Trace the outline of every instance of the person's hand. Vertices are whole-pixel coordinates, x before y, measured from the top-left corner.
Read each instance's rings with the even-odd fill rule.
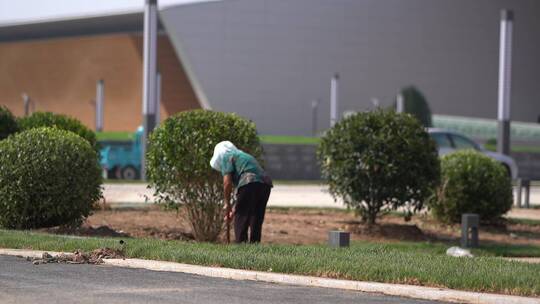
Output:
[[[226,211],[225,212],[224,220],[229,221],[233,218],[235,212],[235,208],[231,208],[230,205],[227,205],[222,208]]]

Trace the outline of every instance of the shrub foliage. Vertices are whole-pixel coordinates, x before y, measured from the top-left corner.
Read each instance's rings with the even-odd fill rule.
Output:
[[[7,138],[10,134],[16,133],[18,130],[18,125],[16,120],[13,114],[6,107],[2,106],[0,106],[0,140]]]
[[[60,225],[75,225],[90,214],[94,203],[101,198],[101,172],[96,153],[86,141],[77,135],[67,131],[50,128],[38,128],[15,134],[0,142],[0,226],[17,229],[48,227]]]
[[[18,122],[22,131],[42,127],[55,127],[63,130],[70,131],[80,136],[88,141],[93,148],[97,151],[96,137],[95,133],[84,125],[79,120],[62,114],[57,114],[49,112],[34,112],[33,114],[27,117],[19,118]]]
[[[233,114],[201,110],[195,110],[180,113],[165,120],[153,133],[150,138],[150,145],[147,157],[147,176],[150,181],[150,186],[154,187],[158,202],[175,209],[184,206],[187,218],[191,224],[195,239],[202,241],[216,241],[222,229],[223,223],[223,180],[220,174],[212,169],[209,164],[215,145],[221,141],[228,140],[235,144],[238,148],[252,155],[260,161],[262,152],[254,123]]]
[[[472,150],[463,150],[444,156],[441,161],[441,170],[442,176],[441,183],[435,195],[429,201],[429,205],[435,218],[447,223],[454,222],[460,222],[462,213],[477,213],[482,221],[493,221],[498,219],[512,207],[512,185],[505,168],[496,161],[487,156]]]
[[[372,112],[358,113],[342,120],[325,134],[318,149],[318,156],[324,178],[328,180],[330,193],[336,198],[341,198],[348,207],[355,209],[368,224],[374,224],[378,215],[383,212],[406,206],[409,215],[422,208],[423,202],[430,194],[438,183],[439,177],[439,162],[435,145],[419,122],[408,114],[397,114],[392,111],[377,110]]]

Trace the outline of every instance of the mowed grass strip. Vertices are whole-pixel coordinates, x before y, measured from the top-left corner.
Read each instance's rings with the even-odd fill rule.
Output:
[[[320,137],[310,136],[300,136],[278,135],[260,135],[259,137],[262,143],[273,144],[303,144],[316,145],[320,142]],[[122,131],[107,131],[103,132],[96,132],[96,137],[98,141],[132,141],[134,138],[134,132]],[[515,145],[511,147],[512,152],[536,153],[540,153],[540,147],[534,146],[517,146]],[[496,145],[490,144],[484,144],[485,148],[490,151],[496,151]]]
[[[540,257],[540,247],[533,245],[525,245],[521,244],[517,245],[509,244],[502,244],[498,243],[496,244],[485,244],[481,245],[479,249],[473,249],[472,253],[477,256],[485,256],[508,257]]]
[[[120,131],[108,131],[104,132],[96,132],[96,139],[99,141],[132,141],[134,138],[134,132]]]
[[[540,153],[540,147],[536,146],[525,146],[521,145],[521,146],[512,145],[511,147],[511,151],[513,152],[524,153]],[[484,144],[484,148],[489,151],[495,152],[498,150],[497,149],[496,145],[492,144]]]
[[[305,144],[314,145],[319,144],[320,138],[316,137],[302,136],[298,136],[276,135],[260,135],[259,138],[262,143],[273,144]]]
[[[508,261],[495,257],[455,258],[444,255],[444,245],[386,244],[361,242],[355,243],[348,249],[333,249],[322,245],[306,246],[282,245],[230,245],[128,238],[124,239],[126,257],[178,262],[199,265],[227,267],[231,268],[317,276],[353,280],[410,284],[476,291],[528,296],[540,296],[540,265]],[[0,247],[56,251],[73,251],[77,249],[88,251],[102,247],[120,248],[119,239],[109,238],[88,238],[51,235],[18,231],[0,230]]]
[[[275,135],[259,135],[260,141],[264,143],[275,144],[319,144],[319,137],[301,136]],[[98,141],[133,141],[135,132],[121,131],[106,131],[104,132],[96,132],[96,137]]]

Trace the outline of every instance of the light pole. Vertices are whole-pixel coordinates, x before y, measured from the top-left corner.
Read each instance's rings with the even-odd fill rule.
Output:
[[[312,135],[315,136],[317,135],[318,127],[317,128],[318,112],[319,101],[320,100],[316,99],[311,102],[312,111]]]
[[[157,93],[155,111],[156,109],[155,116],[155,122],[156,120],[155,126],[157,127],[160,123],[160,108],[162,92],[162,76],[160,72],[157,72]]]
[[[512,47],[513,21],[513,12],[510,10],[501,10],[500,33],[500,42],[499,65],[498,96],[498,122],[497,145],[497,152],[507,155],[510,153],[510,99],[511,95]]]
[[[100,132],[103,130],[104,118],[104,80],[100,79],[97,83],[96,88],[96,94],[95,119],[96,131]]]
[[[31,101],[29,95],[27,93],[23,93],[22,96],[24,108],[24,112],[26,117],[29,116],[30,112],[30,105]]]
[[[155,127],[156,119],[155,115],[156,111],[157,87],[157,6],[157,0],[145,0],[144,22],[143,69],[143,131],[141,155],[141,179],[146,181],[145,158],[148,147],[148,141],[149,135]]]
[[[339,87],[339,74],[337,73],[332,77],[331,82],[331,88],[330,101],[331,105],[330,110],[330,127],[333,127],[337,122],[339,118],[338,115],[338,110],[339,104],[338,106],[339,97],[338,93]]]
[[[404,100],[403,94],[399,93],[396,98],[396,112],[398,113],[402,113],[406,112],[403,110],[405,109]]]

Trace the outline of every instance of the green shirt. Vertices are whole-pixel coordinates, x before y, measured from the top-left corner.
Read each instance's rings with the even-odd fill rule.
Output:
[[[272,186],[272,182],[270,177],[265,172],[254,157],[242,151],[239,150],[225,153],[222,158],[221,168],[221,172],[223,176],[231,174],[233,179],[233,183],[236,188],[239,188],[250,183],[257,182],[267,184]]]

